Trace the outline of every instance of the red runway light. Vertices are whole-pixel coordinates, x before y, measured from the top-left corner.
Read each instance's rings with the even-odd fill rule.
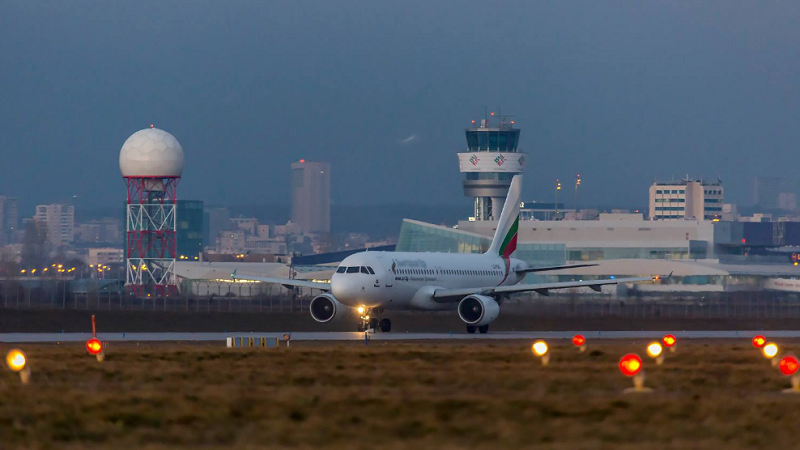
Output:
[[[575,335],[572,339],[572,343],[576,346],[581,346],[585,344],[585,337],[579,334]]]
[[[779,370],[785,375],[789,376],[793,375],[797,372],[800,367],[800,363],[796,357],[791,355],[789,355],[782,358],[779,363]]]
[[[676,341],[676,339],[674,335],[669,334],[665,336],[664,336],[662,340],[663,343],[665,347],[671,347],[675,345]]]
[[[95,355],[99,354],[102,350],[102,343],[96,338],[92,338],[86,342],[86,346],[87,350],[90,354]]]
[[[754,347],[757,348],[763,348],[766,343],[767,342],[765,337],[761,335],[756,335],[758,336],[753,337],[752,342]]]
[[[642,367],[642,363],[641,359],[638,355],[634,354],[628,354],[623,356],[619,363],[619,368],[623,375],[627,376],[632,377],[638,374]]]

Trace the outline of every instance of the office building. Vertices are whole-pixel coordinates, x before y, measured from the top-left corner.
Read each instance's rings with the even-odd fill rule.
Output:
[[[724,191],[721,180],[710,182],[702,180],[692,181],[687,179],[678,181],[666,182],[654,182],[649,189],[649,208],[650,220],[714,220],[721,218],[724,195]]]
[[[218,207],[214,208],[210,207],[206,207],[204,211],[204,223],[203,227],[204,233],[204,245],[211,247],[215,246],[216,240],[220,232],[231,228],[231,221],[229,208],[223,207]]]
[[[189,260],[193,260],[198,259],[200,254],[203,250],[204,244],[204,205],[203,201],[188,200],[178,200],[176,206],[176,227],[177,249],[178,259]]]
[[[296,225],[296,230],[302,233],[325,233],[330,231],[330,164],[322,162],[310,162],[302,160],[291,165],[292,173],[291,183],[292,197],[291,220]]]
[[[12,243],[14,234],[17,230],[19,221],[18,210],[18,200],[14,197],[0,196],[0,245],[6,245]]]
[[[52,204],[48,205],[37,205],[34,220],[40,230],[45,230],[47,234],[46,240],[53,246],[57,247],[71,243],[74,239],[74,208],[72,205],[58,204]]]
[[[755,207],[762,209],[793,209],[796,207],[793,190],[790,182],[786,177],[760,176],[755,179],[754,193],[755,195]],[[784,199],[780,198],[782,194],[790,194],[790,196],[784,195]]]

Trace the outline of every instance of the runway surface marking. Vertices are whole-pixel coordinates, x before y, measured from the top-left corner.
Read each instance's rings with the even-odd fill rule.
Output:
[[[451,333],[369,333],[370,340],[495,340],[570,339],[576,334],[582,334],[588,339],[633,339],[660,338],[667,334],[673,334],[680,339],[728,339],[745,338],[749,339],[758,334],[764,334],[771,338],[800,338],[800,330],[741,330],[653,331],[589,331],[575,330],[571,331],[494,332],[483,334]],[[207,332],[196,333],[186,332],[164,333],[143,332],[121,333],[98,333],[98,337],[105,342],[179,341],[224,341],[228,337],[282,337],[288,333],[293,341],[351,341],[364,340],[364,332],[290,332]],[[31,343],[76,342],[85,341],[91,338],[91,333],[0,333],[0,343]]]

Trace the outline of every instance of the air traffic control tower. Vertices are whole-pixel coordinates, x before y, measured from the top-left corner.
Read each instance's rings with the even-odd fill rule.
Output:
[[[458,154],[460,172],[467,174],[463,184],[465,196],[474,197],[474,221],[498,220],[514,174],[522,174],[525,168],[526,154],[518,152],[520,130],[513,127],[514,121],[504,117],[496,117],[494,112],[482,119],[479,126],[472,120],[473,127],[466,129],[467,151]]]

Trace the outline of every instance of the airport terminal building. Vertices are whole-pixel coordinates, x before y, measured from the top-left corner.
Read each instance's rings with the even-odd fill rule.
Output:
[[[768,289],[800,292],[800,267],[794,264],[800,255],[800,222],[718,222],[703,220],[647,221],[639,214],[601,214],[599,220],[538,221],[534,220],[520,220],[518,249],[514,256],[533,266],[545,266],[594,261],[598,266],[528,276],[527,282],[558,281],[625,276],[674,275],[669,281],[656,285],[636,286],[636,289],[659,291],[713,292]],[[397,246],[397,251],[481,253],[487,249],[496,225],[496,221],[461,221],[453,228],[406,219],[402,225]]]

